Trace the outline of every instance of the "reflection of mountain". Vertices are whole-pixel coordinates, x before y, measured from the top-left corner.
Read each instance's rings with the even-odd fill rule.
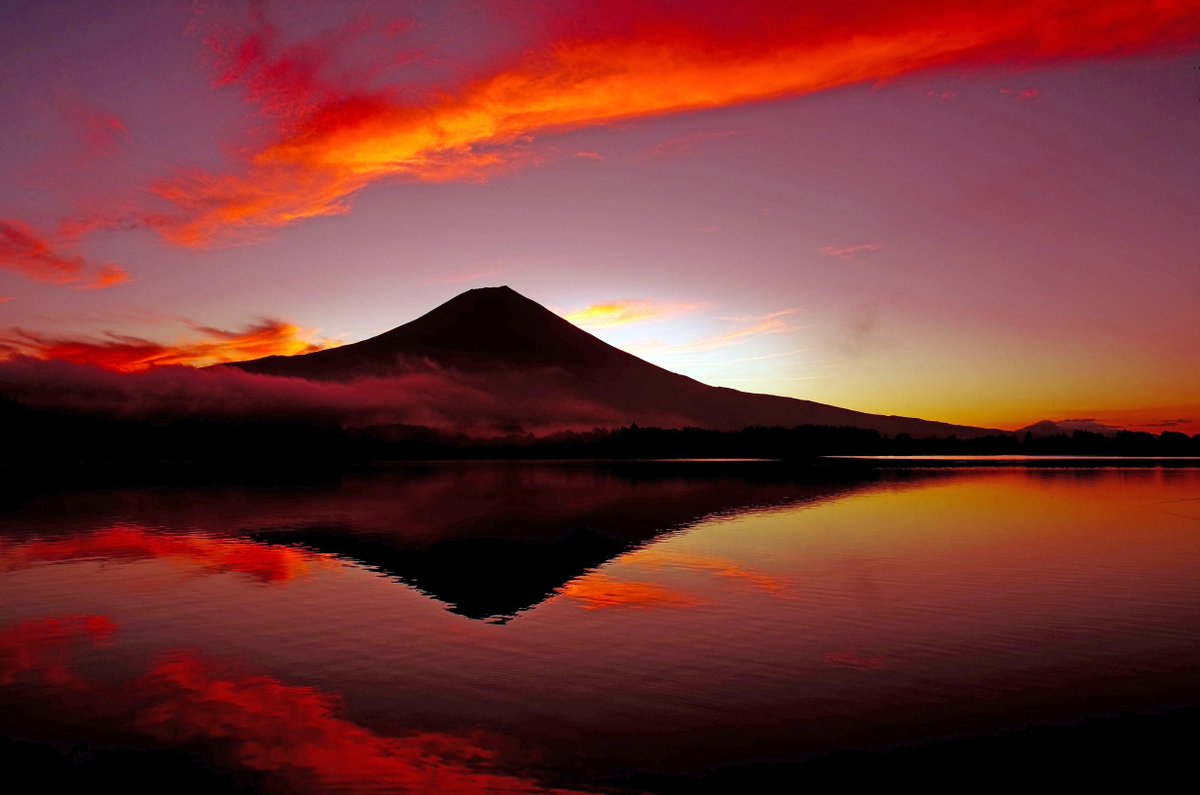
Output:
[[[244,536],[270,545],[297,545],[358,561],[417,588],[472,619],[501,618],[535,606],[571,580],[630,549],[706,517],[760,507],[821,501],[871,486],[876,476],[865,474],[857,481],[819,479],[774,465],[648,464],[613,467],[472,464],[414,467],[293,488],[119,489],[29,499],[16,523],[0,515],[0,533],[9,536],[84,533],[121,522],[177,533],[182,531]]]
[[[656,535],[615,537],[582,525],[560,533],[552,533],[528,539],[508,538],[459,538],[419,547],[396,544],[393,538],[381,535],[360,536],[337,529],[301,531],[287,534],[288,541],[310,549],[356,560],[410,585],[448,605],[451,611],[475,619],[502,621],[543,601],[568,581],[618,555],[629,548]]]
[[[789,481],[750,482],[729,478],[628,478],[593,473],[534,470],[511,479],[475,471],[454,473],[456,488],[444,494],[449,500],[428,514],[445,522],[442,532],[421,535],[363,530],[351,526],[317,527],[265,531],[254,535],[258,539],[300,544],[310,549],[357,560],[415,587],[450,606],[451,611],[476,619],[503,619],[538,604],[573,579],[631,549],[711,515],[736,512],[759,506],[803,503],[829,498],[853,488],[846,484],[806,484]]]
[[[474,384],[486,384],[507,399],[554,397],[557,404],[565,406],[592,405],[627,424],[700,427],[735,430],[750,426],[794,426],[806,424],[868,428],[887,434],[979,436],[989,431],[910,418],[868,414],[810,401],[710,386],[671,372],[608,345],[508,287],[471,289],[415,320],[365,341],[304,355],[270,357],[228,365],[254,373],[328,381],[345,381],[390,375],[404,368],[430,365],[470,375]]]

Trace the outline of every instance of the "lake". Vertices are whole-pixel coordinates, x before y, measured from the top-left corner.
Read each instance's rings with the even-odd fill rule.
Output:
[[[1200,469],[1184,467],[874,467],[867,463],[790,467],[763,462],[631,464],[466,463],[418,465],[250,485],[165,483],[97,488],[33,485],[7,491],[0,506],[0,732],[8,759],[53,786],[117,781],[125,790],[315,792],[721,791],[781,774],[798,783],[818,774],[850,781],[866,767],[929,772],[953,758],[1020,764],[1023,754],[1069,761],[1116,746],[1133,766],[1175,760],[1171,736],[1191,750],[1200,695]]]

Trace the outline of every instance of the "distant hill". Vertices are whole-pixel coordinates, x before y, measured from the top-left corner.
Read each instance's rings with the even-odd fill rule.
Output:
[[[1029,433],[1035,437],[1064,435],[1069,436],[1076,431],[1092,432],[1112,437],[1123,429],[1107,425],[1091,419],[1073,419],[1071,420],[1043,420],[1020,429],[1015,433],[1022,434]]]
[[[669,371],[609,345],[505,286],[468,290],[417,319],[372,338],[328,350],[293,356],[275,356],[224,365],[253,373],[321,381],[348,382],[430,367],[464,374],[512,398],[535,400],[542,394],[566,395],[605,407],[627,424],[735,430],[750,426],[825,425],[872,429],[888,435],[975,437],[1004,432],[906,417],[869,414],[806,400],[713,387]]]

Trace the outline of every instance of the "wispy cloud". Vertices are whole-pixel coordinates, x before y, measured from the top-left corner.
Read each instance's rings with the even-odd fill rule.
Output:
[[[76,89],[63,85],[56,92],[57,102],[68,127],[82,146],[79,157],[73,158],[73,165],[86,165],[91,161],[116,154],[128,140],[129,133],[125,125],[117,116],[98,107],[85,102]]]
[[[1000,89],[1000,93],[1011,98],[1015,101],[1027,101],[1036,99],[1040,97],[1039,89],[1033,88],[1018,89],[1016,88],[1007,87]]]
[[[691,133],[666,139],[651,147],[643,153],[643,158],[650,160],[684,158],[694,156],[702,144],[735,136],[737,132],[730,130],[710,130]]]
[[[599,161],[605,160],[605,156],[598,152],[589,150],[585,150],[583,151],[577,151],[574,155],[574,157],[582,159],[589,159]]]
[[[595,329],[624,325],[661,321],[693,313],[702,309],[705,305],[698,303],[666,303],[642,299],[636,300],[619,300],[595,304],[563,314],[564,318],[574,324]]]
[[[743,344],[755,338],[795,331],[798,327],[790,320],[798,311],[794,307],[765,315],[723,319],[737,324],[729,330],[719,334],[702,337],[681,343],[669,344],[658,343],[647,347],[654,353],[700,353],[724,349]]]
[[[91,263],[81,256],[63,253],[55,248],[51,241],[39,235],[25,223],[12,219],[0,219],[0,269],[10,270],[37,282],[61,285],[70,285],[84,289],[104,289],[127,281],[130,275],[114,263]]]
[[[870,242],[868,243],[844,246],[837,246],[827,245],[818,250],[824,255],[845,260],[856,258],[859,254],[869,253],[877,251],[880,247],[879,243]]]

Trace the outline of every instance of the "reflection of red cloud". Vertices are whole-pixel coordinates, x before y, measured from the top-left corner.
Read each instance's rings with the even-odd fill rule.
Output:
[[[33,675],[54,689],[39,689],[37,697],[54,699],[51,712],[61,713],[66,695],[71,694],[70,716],[62,715],[73,733],[95,732],[97,746],[104,747],[112,733],[125,737],[129,731],[148,737],[165,748],[205,749],[218,766],[269,775],[272,791],[305,792],[558,793],[523,778],[490,770],[499,756],[479,739],[445,733],[420,733],[396,738],[380,735],[338,716],[339,700],[316,689],[288,685],[268,676],[228,675],[190,652],[172,655],[152,666],[146,675],[124,685],[93,686],[70,673],[66,655],[72,643],[85,639],[97,644],[107,641],[117,626],[102,616],[63,616],[25,621],[0,631],[0,686],[12,686]],[[111,725],[112,716],[132,716],[131,725]]]
[[[851,651],[829,653],[823,656],[825,666],[865,670],[886,668],[885,658],[878,657],[863,656]]]
[[[206,33],[206,42],[219,58],[219,82],[243,82],[249,97],[267,109],[275,140],[253,151],[242,174],[188,173],[153,185],[153,192],[177,208],[179,216],[155,223],[168,238],[183,245],[204,245],[217,238],[287,225],[303,219],[347,212],[349,197],[373,182],[392,177],[422,180],[474,179],[526,157],[521,152],[532,134],[602,124],[622,119],[709,108],[804,94],[856,82],[884,80],[922,69],[957,64],[1042,61],[1144,51],[1165,45],[1191,45],[1200,33],[1196,2],[1165,4],[1142,0],[1082,4],[1073,0],[1030,0],[920,10],[869,0],[834,5],[781,4],[762,14],[733,9],[728,4],[702,3],[657,8],[643,3],[633,15],[624,3],[584,4],[563,24],[501,67],[462,87],[443,86],[422,100],[362,86],[346,88],[323,75],[333,49],[329,41],[283,46],[274,28],[256,10],[246,31],[224,22]]]
[[[167,744],[211,743],[229,755],[225,763],[277,777],[288,791],[337,792],[539,793],[548,791],[531,781],[482,769],[495,760],[496,754],[467,738],[448,734],[429,733],[400,737],[382,736],[338,716],[338,700],[315,689],[288,685],[267,676],[225,677],[195,655],[179,654],[156,665],[135,687],[146,706],[137,714],[138,729]]]
[[[788,591],[788,586],[782,581],[768,573],[745,567],[724,557],[656,549],[652,547],[634,553],[622,560],[625,564],[650,569],[666,566],[672,566],[694,571],[702,571],[722,577],[745,582],[760,590],[777,595],[785,595]]]
[[[50,541],[40,541],[12,548],[5,557],[13,565],[86,559],[119,560],[168,559],[195,564],[216,572],[235,572],[247,575],[263,582],[282,582],[307,574],[321,558],[311,553],[286,547],[270,546],[242,539],[223,539],[195,536],[176,536],[157,533],[136,527],[115,527],[86,535]]]
[[[116,630],[116,625],[105,616],[79,615],[26,620],[0,631],[0,685],[11,685],[24,675],[34,675],[49,683],[62,687],[78,687],[84,684],[69,671],[66,656],[69,646],[74,642],[85,639],[95,643],[105,643]]]
[[[284,321],[267,319],[241,330],[233,331],[208,327],[196,327],[208,339],[169,345],[131,336],[111,334],[101,339],[78,339],[49,337],[15,329],[0,337],[0,342],[15,352],[41,359],[95,366],[118,372],[137,372],[154,366],[175,365],[200,366],[259,358],[266,356],[303,354],[323,349],[328,344],[313,341],[311,333]],[[101,269],[96,282],[88,289],[100,288],[105,280],[125,281],[128,274]]]
[[[685,608],[703,604],[702,600],[687,594],[669,589],[661,585],[650,583],[619,581],[598,573],[593,573],[569,583],[561,589],[560,593],[586,609],[593,610],[608,608]]]

